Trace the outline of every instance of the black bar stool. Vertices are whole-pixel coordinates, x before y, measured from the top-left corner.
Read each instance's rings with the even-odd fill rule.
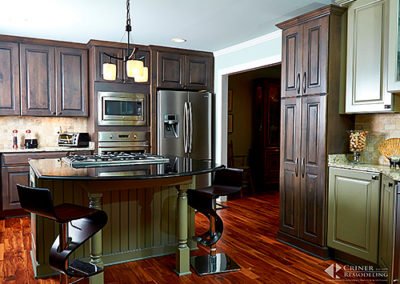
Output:
[[[243,169],[226,168],[215,172],[212,186],[195,190],[191,189],[188,190],[188,204],[193,208],[207,217],[208,217],[210,225],[210,229],[205,233],[199,236],[195,236],[195,240],[200,244],[210,248],[210,253],[206,255],[191,257],[191,265],[198,275],[205,275],[239,270],[240,268],[229,256],[224,253],[216,253],[216,244],[221,237],[223,232],[223,224],[222,220],[217,213],[216,199],[221,196],[224,196],[239,192],[241,191],[242,187]]]
[[[66,203],[54,207],[52,195],[49,189],[32,187],[17,184],[19,199],[22,208],[27,211],[52,220],[59,223],[59,235],[54,242],[51,248],[49,258],[49,263],[51,267],[60,273],[60,283],[68,283],[70,277],[77,277],[78,279],[72,282],[73,283],[102,272],[103,268],[89,262],[85,262],[78,259],[69,262],[69,256],[86,241],[105,226],[107,222],[107,216],[104,211],[73,204]]]

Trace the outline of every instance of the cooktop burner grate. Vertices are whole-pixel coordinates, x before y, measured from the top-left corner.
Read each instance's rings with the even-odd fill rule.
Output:
[[[144,153],[133,153],[116,152],[100,155],[73,155],[61,158],[63,161],[73,167],[78,168],[86,167],[107,166],[132,165],[145,164],[159,164],[168,163],[169,159],[163,156]]]

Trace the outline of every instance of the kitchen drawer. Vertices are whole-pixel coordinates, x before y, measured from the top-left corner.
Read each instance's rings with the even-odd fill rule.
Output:
[[[69,152],[41,152],[39,153],[8,153],[2,154],[2,163],[1,161],[2,166],[19,165],[28,165],[28,161],[31,159],[52,158],[57,158],[62,157],[68,155]]]

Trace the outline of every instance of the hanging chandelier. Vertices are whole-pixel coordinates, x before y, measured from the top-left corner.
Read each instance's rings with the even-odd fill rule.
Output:
[[[114,59],[122,61],[125,63],[127,77],[134,78],[135,82],[148,82],[148,67],[144,67],[143,61],[140,59],[144,58],[135,58],[136,47],[133,47],[131,51],[130,44],[130,33],[132,29],[131,25],[130,10],[130,1],[128,0],[126,2],[127,15],[126,13],[126,24],[127,40],[126,55],[122,58],[111,55],[107,53],[104,53],[110,60],[108,63],[103,63],[103,80],[116,80],[116,64],[112,63],[111,64],[111,59]]]

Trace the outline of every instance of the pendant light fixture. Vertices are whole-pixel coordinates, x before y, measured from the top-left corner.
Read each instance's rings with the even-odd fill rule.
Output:
[[[132,29],[131,25],[130,10],[130,0],[127,0],[126,3],[127,14],[126,15],[126,24],[127,40],[126,55],[122,58],[118,57],[105,53],[103,54],[109,57],[110,62],[103,64],[103,80],[116,80],[116,64],[112,63],[110,59],[114,59],[122,61],[125,63],[127,77],[134,78],[135,82],[148,82],[148,67],[144,67],[143,58],[136,58],[135,56],[136,48],[130,48],[130,33]]]

